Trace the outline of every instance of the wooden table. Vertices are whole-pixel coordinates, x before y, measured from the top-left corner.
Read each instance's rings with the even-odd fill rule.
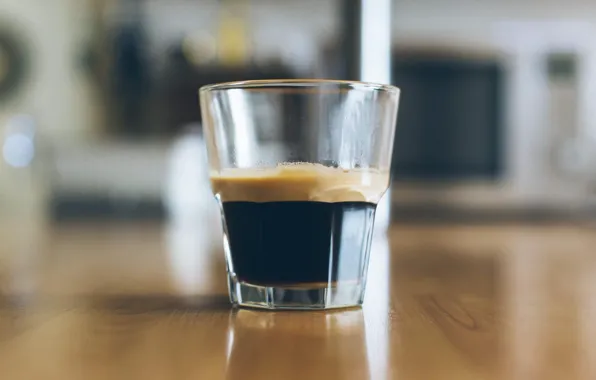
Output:
[[[363,309],[328,312],[270,312],[230,309],[223,276],[225,269],[220,252],[206,253],[192,237],[197,227],[163,227],[156,224],[59,225],[19,234],[5,232],[0,249],[0,380],[190,379],[596,379],[596,252],[592,227],[572,225],[426,226],[393,226],[387,239],[378,239],[374,245],[366,300]]]

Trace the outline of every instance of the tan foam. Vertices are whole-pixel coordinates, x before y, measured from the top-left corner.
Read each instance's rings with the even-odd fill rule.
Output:
[[[378,203],[388,186],[389,173],[369,169],[360,169],[348,170],[327,167],[316,164],[285,164],[274,168],[260,169],[227,169],[218,173],[212,173],[210,177],[214,193],[220,197],[222,201],[240,201],[263,202],[286,201],[315,201],[332,203],[339,202],[361,202]]]

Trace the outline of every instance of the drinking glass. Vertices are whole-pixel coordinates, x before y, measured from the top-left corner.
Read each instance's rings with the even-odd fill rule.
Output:
[[[394,86],[347,81],[312,80],[260,80],[209,85],[200,89],[200,101],[212,188],[221,210],[230,299],[234,305],[271,309],[323,309],[359,306],[363,302],[376,206],[389,186],[391,160],[400,90]]]

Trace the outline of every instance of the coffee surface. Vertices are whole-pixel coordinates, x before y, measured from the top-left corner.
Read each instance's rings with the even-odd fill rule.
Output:
[[[227,239],[232,260],[231,268],[239,281],[262,286],[294,286],[320,284],[342,281],[360,281],[363,275],[372,235],[376,205],[371,203],[357,202],[335,202],[289,201],[287,202],[223,202]]]
[[[273,202],[296,201],[309,201],[333,203],[340,202],[363,202],[377,204],[388,187],[389,177],[388,172],[383,172],[372,169],[357,169],[347,170],[315,164],[300,163],[298,164],[283,164],[274,168],[258,169],[246,169],[240,168],[226,169],[218,173],[212,173],[210,177],[213,190],[222,202]]]

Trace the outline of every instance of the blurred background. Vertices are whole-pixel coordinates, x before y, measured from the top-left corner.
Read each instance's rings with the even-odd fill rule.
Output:
[[[325,78],[391,82],[402,89],[392,169],[393,183],[377,225],[426,223],[511,224],[510,232],[435,230],[405,231],[395,228],[391,242],[374,242],[369,273],[368,312],[393,319],[388,300],[404,298],[434,289],[462,296],[462,304],[473,303],[472,312],[484,309],[475,292],[490,293],[497,321],[504,320],[513,342],[512,355],[542,369],[551,367],[531,358],[534,352],[549,352],[543,363],[559,363],[577,352],[589,352],[594,311],[593,282],[595,265],[576,256],[594,252],[591,240],[569,232],[553,233],[548,229],[533,229],[533,224],[585,220],[596,208],[596,4],[591,0],[0,0],[0,309],[10,304],[17,311],[37,293],[53,296],[56,304],[71,307],[59,297],[124,295],[119,304],[177,306],[162,295],[226,295],[225,266],[218,213],[208,185],[197,90],[200,86],[216,82],[271,78]],[[74,353],[72,341],[57,336],[87,337],[90,325],[99,324],[100,347],[112,348],[102,340],[114,322],[116,334],[127,333],[123,319],[79,319],[78,311],[70,318],[55,318],[75,328],[42,330],[50,345],[30,337],[23,346],[48,351],[48,369],[65,366],[58,343]],[[421,350],[419,330],[398,318],[375,326],[395,326],[401,337],[400,350],[423,353],[404,356],[406,365],[429,364],[427,350]],[[384,328],[368,330],[371,363],[385,359],[392,346]],[[545,326],[552,326],[567,337],[578,336],[579,349],[541,349],[557,341]],[[491,347],[482,319],[478,331],[482,337],[464,336],[463,351],[476,351],[476,341]],[[554,296],[579,317],[560,319]],[[4,313],[5,333],[21,326],[11,313]],[[271,126],[263,125],[260,139],[274,139]],[[576,296],[564,297],[561,289],[580,289]],[[117,339],[113,350],[120,355],[122,340]],[[81,354],[71,360],[79,371]],[[142,342],[154,342],[155,335],[143,336]],[[588,313],[577,311],[587,304]]]
[[[205,191],[204,160],[200,146],[201,125],[196,89],[213,82],[266,78],[369,79],[364,70],[388,70],[385,77],[403,90],[395,147],[391,200],[394,220],[469,218],[474,220],[564,218],[583,215],[591,202],[596,176],[595,166],[596,108],[590,103],[596,94],[596,46],[591,42],[596,30],[596,5],[587,0],[522,0],[478,1],[472,0],[374,1],[377,11],[392,16],[372,29],[375,12],[354,0],[51,0],[0,0],[0,220],[12,222],[18,218],[49,224],[121,220],[162,221],[170,215],[193,218],[213,202]],[[378,38],[387,27],[389,39]],[[266,125],[261,138],[267,138]]]

